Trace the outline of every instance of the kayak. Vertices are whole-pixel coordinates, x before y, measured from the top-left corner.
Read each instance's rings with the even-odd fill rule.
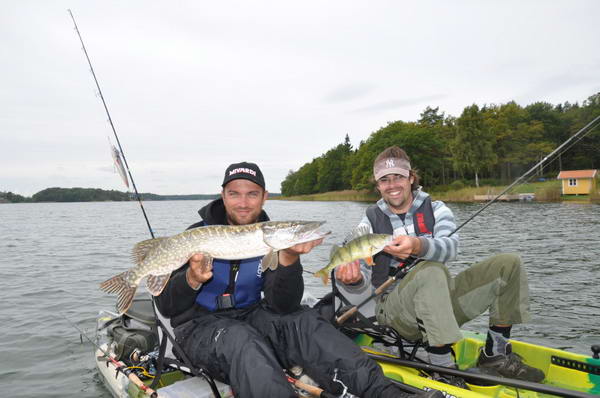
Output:
[[[456,372],[465,378],[470,390],[463,389],[429,379],[429,372],[434,366],[422,362],[399,359],[398,355],[389,354],[389,349],[383,350],[375,348],[370,337],[363,334],[355,338],[355,342],[372,358],[377,360],[387,377],[421,389],[437,389],[445,392],[447,397],[452,396],[469,398],[484,397],[518,397],[579,396],[583,397],[587,396],[600,395],[600,359],[584,355],[515,340],[511,340],[513,352],[521,356],[526,363],[544,371],[546,377],[543,383],[532,383],[506,379],[500,379],[501,383],[490,383],[495,377],[480,375],[481,379],[469,378],[468,369],[475,367],[479,353],[485,344],[486,335],[462,330],[464,338],[453,345],[459,370],[467,371],[467,373]],[[535,388],[538,392],[525,389],[528,384]],[[594,346],[594,355],[597,356],[599,346]],[[519,387],[508,385],[513,383]]]
[[[113,397],[118,398],[138,398],[149,397],[122,372],[115,363],[105,359],[107,354],[118,361],[128,369],[132,370],[147,387],[151,384],[156,374],[159,349],[157,344],[152,344],[152,350],[138,350],[143,345],[140,336],[147,339],[149,335],[143,331],[154,332],[156,322],[150,299],[140,299],[136,297],[133,302],[132,306],[128,312],[122,315],[110,311],[102,310],[97,316],[94,354],[96,367],[101,380]],[[199,377],[192,377],[180,370],[170,368],[166,368],[162,373],[156,389],[160,398],[213,398],[212,389],[206,381]],[[216,385],[222,398],[234,397],[230,387],[215,380]],[[126,328],[126,334],[116,332]],[[157,343],[156,339],[151,343]]]
[[[468,390],[435,381],[428,377],[435,367],[418,359],[420,354],[413,360],[400,358],[399,353],[375,343],[370,336],[362,334],[353,339],[366,353],[378,362],[387,377],[400,383],[421,389],[436,389],[444,392],[447,397],[483,398],[487,397],[504,398],[531,398],[556,396],[575,397],[589,397],[600,396],[600,359],[553,348],[512,340],[513,351],[522,357],[526,363],[544,371],[546,378],[543,383],[530,383],[490,376],[467,373]],[[156,329],[154,314],[150,299],[135,299],[130,311],[123,315],[101,310],[97,318],[95,359],[98,372],[104,384],[115,398],[140,398],[148,396],[122,372],[117,371],[117,365],[106,360],[106,353],[134,372],[147,385],[151,384],[155,376],[158,357],[158,340],[152,336]],[[160,398],[205,398],[214,397],[210,386],[203,378],[195,377],[176,369],[166,368],[155,388]],[[485,343],[485,335],[463,331],[464,338],[453,346],[459,367],[459,373],[474,367],[481,348]],[[226,384],[215,382],[222,397],[234,397],[231,389]],[[594,357],[598,355],[598,347],[594,346]]]

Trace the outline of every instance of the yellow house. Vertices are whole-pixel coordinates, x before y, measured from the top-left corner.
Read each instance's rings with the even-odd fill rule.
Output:
[[[562,179],[562,195],[571,194],[589,194],[596,191],[597,187],[597,180],[598,170],[591,169],[593,170],[581,170],[561,171],[557,177],[557,179]]]

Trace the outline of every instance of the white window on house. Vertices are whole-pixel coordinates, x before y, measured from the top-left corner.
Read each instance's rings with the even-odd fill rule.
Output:
[[[574,178],[570,178],[568,184],[570,186],[577,186],[577,179]]]

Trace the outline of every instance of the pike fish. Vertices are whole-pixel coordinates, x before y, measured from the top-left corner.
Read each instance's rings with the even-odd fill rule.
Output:
[[[324,222],[300,221],[269,221],[240,226],[222,225],[206,226],[190,229],[173,236],[146,240],[138,243],[134,246],[132,257],[135,266],[101,283],[100,287],[104,292],[118,294],[117,309],[120,314],[125,313],[131,304],[137,288],[141,281],[146,278],[146,286],[152,295],[158,296],[166,285],[172,272],[186,263],[193,254],[202,253],[206,262],[212,262],[213,258],[229,260],[238,260],[262,256],[261,268],[263,272],[268,268],[274,270],[278,264],[278,251],[302,243],[322,238],[330,232],[319,229]]]
[[[328,284],[331,271],[338,266],[344,264],[352,262],[356,260],[364,259],[368,265],[374,265],[372,257],[379,252],[392,241],[394,235],[382,234],[378,234],[370,233],[370,229],[364,225],[354,230],[350,237],[340,246],[334,245],[331,254],[329,263],[325,267],[314,273],[314,276],[321,277],[324,284]]]

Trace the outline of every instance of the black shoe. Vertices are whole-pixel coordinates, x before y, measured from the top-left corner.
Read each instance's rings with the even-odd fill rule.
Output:
[[[513,353],[511,344],[507,344],[506,349],[506,355],[487,356],[482,348],[477,363],[477,367],[482,368],[492,368],[504,377],[533,382],[542,382],[546,375],[539,369],[524,364],[522,358],[517,354]]]
[[[469,389],[464,379],[460,377],[456,376],[448,375],[442,375],[436,372],[435,371],[431,377],[432,380],[437,381],[464,389]]]
[[[486,367],[481,368],[479,367],[474,367],[466,369],[465,368],[465,372],[474,376],[491,376],[500,378],[503,377],[498,371],[492,368]],[[477,377],[473,377],[465,376],[465,381],[471,385],[484,386],[490,386],[497,385],[497,383],[483,380]]]

